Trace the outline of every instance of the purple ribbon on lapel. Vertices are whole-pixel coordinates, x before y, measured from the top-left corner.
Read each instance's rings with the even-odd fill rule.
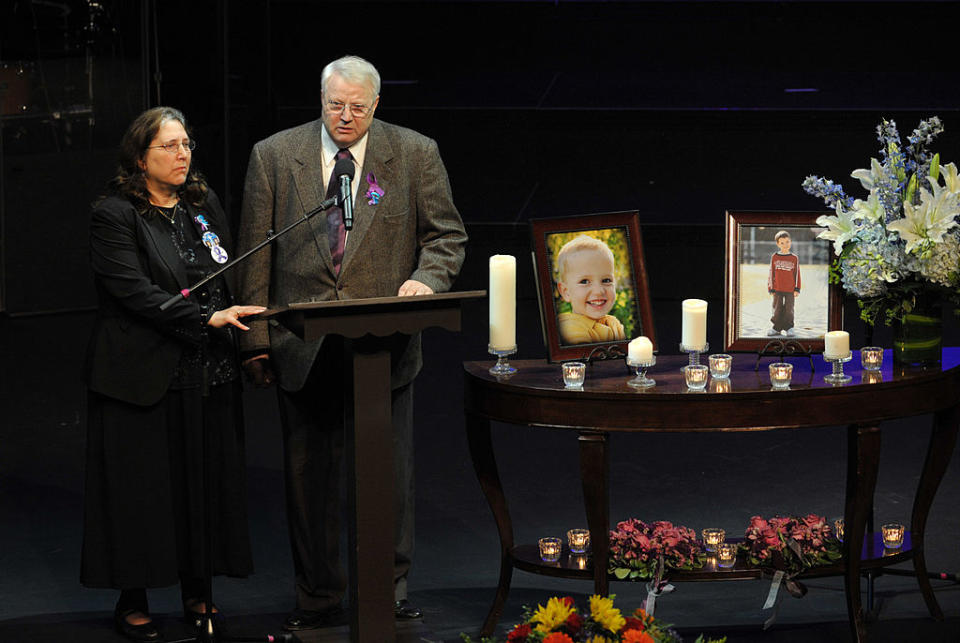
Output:
[[[385,193],[385,192],[377,183],[374,175],[372,172],[367,175],[366,179],[369,187],[365,195],[368,200],[368,205],[377,205]]]

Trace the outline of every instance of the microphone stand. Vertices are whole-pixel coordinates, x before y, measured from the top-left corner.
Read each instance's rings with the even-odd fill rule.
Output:
[[[271,234],[264,240],[255,246],[205,277],[189,288],[185,288],[159,306],[160,310],[166,310],[181,299],[186,299],[195,290],[201,287],[243,261],[248,257],[287,233],[294,228],[307,221],[320,212],[328,209],[336,204],[338,199],[334,196],[323,202],[316,208],[278,232]]]
[[[201,414],[202,432],[200,460],[203,471],[201,477],[201,495],[203,502],[202,538],[201,553],[204,582],[202,601],[204,608],[200,618],[201,626],[196,636],[177,640],[170,643],[214,643],[218,641],[252,642],[293,642],[293,636],[287,633],[252,637],[238,637],[220,636],[215,630],[212,591],[212,539],[210,508],[210,499],[214,482],[212,470],[207,459],[213,452],[212,437],[205,418],[206,400],[209,396],[208,347],[208,335],[206,324],[202,324],[200,339],[201,379]],[[270,235],[263,241],[190,287],[184,289],[161,305],[160,309],[165,310],[181,299],[186,299],[193,292],[320,212],[329,208],[337,202],[335,197],[321,203],[318,207],[278,232]],[[205,313],[205,307],[200,308]]]

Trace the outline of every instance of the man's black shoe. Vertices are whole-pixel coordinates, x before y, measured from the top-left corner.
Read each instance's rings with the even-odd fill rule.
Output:
[[[335,606],[326,610],[306,610],[297,608],[287,616],[282,628],[287,631],[296,631],[314,629],[328,626],[341,624],[342,618],[344,614],[343,608],[339,606]]]
[[[395,602],[394,607],[396,620],[413,620],[423,618],[423,613],[421,609],[411,604],[406,598]]]
[[[118,631],[129,640],[144,642],[159,642],[163,640],[153,621],[138,625],[131,624],[126,618],[133,614],[141,611],[137,609],[127,609],[123,610],[117,609],[114,614],[114,621]]]

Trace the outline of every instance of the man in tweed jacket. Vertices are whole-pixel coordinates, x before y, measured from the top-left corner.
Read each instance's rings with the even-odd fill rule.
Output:
[[[241,251],[263,240],[270,230],[280,230],[323,202],[338,153],[349,149],[356,171],[352,182],[354,226],[346,235],[339,271],[332,253],[327,220],[322,212],[257,254],[241,268],[240,300],[275,307],[294,302],[427,294],[449,290],[463,263],[466,236],[435,141],[413,131],[374,119],[381,80],[375,68],[363,59],[350,56],[331,62],[322,72],[322,118],[276,134],[254,145],[247,172],[240,230]],[[284,627],[294,631],[322,626],[338,618],[346,586],[339,551],[339,482],[343,451],[343,344],[337,336],[306,343],[273,321],[251,323],[241,345],[248,374],[260,386],[277,381],[284,441],[287,512],[296,576],[297,608],[288,617]],[[413,552],[412,383],[422,364],[419,336],[396,338],[392,347],[391,375],[396,479],[396,617],[418,619],[422,613],[406,600],[406,578]]]

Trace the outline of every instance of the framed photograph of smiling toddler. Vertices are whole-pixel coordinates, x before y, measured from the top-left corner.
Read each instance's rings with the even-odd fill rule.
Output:
[[[550,362],[589,358],[619,358],[626,355],[628,341],[644,334],[656,345],[638,213],[633,211],[530,220],[533,256],[544,339]]]
[[[839,284],[829,284],[829,270],[833,257],[833,245],[828,241],[816,237],[822,231],[815,220],[825,212],[726,212],[725,320],[724,351],[761,351],[772,342],[796,342],[806,351],[823,351],[825,332],[842,329],[843,316],[842,295]]]

